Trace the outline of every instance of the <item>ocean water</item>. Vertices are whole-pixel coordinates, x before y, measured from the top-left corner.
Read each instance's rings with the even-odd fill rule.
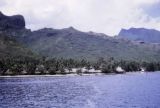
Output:
[[[153,73],[143,73],[145,74],[137,73],[129,73],[121,75],[122,74],[116,75],[111,75],[89,76],[76,76],[68,77],[70,76],[58,77],[41,77],[11,78],[0,78],[0,108],[160,108],[160,72]]]

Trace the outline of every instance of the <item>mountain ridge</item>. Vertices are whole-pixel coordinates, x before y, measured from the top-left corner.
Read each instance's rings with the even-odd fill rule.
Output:
[[[33,31],[30,30],[23,27],[19,29],[12,28],[8,30],[1,30],[1,32],[3,32],[11,37],[31,50],[31,51],[43,56],[50,58],[70,58],[79,59],[96,60],[102,57],[106,59],[113,57],[118,60],[124,59],[125,60],[156,61],[160,61],[160,47],[159,45],[155,45],[143,43],[135,42],[128,40],[111,37],[102,33],[88,32],[83,32],[76,29],[72,27],[62,29],[44,28],[39,30]],[[0,22],[1,24],[1,19]]]

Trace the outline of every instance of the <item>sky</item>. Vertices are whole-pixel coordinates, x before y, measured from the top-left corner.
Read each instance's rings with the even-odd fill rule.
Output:
[[[129,28],[133,27],[140,28],[144,28],[155,29],[160,30],[160,0],[0,0],[0,11],[7,15],[12,15],[19,14],[23,15],[26,21],[26,27],[32,30],[35,30],[40,29],[45,27],[50,28],[54,28],[58,29],[65,28],[72,26],[77,29],[85,32],[92,31],[100,33],[104,33],[111,36],[117,35],[122,28],[128,29]]]

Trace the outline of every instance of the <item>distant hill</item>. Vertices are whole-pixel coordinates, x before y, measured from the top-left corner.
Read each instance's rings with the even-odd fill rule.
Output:
[[[113,37],[110,37],[106,35],[101,33],[87,32],[82,32],[72,27],[62,29],[58,29],[46,28],[35,31],[32,32],[32,31],[25,28],[25,24],[23,16],[19,15],[15,17],[16,16],[6,16],[1,13],[0,18],[0,28],[4,28],[0,30],[1,33],[7,34],[7,37],[6,36],[2,36],[0,41],[1,46],[0,51],[1,57],[6,56],[15,56],[24,55],[28,56],[28,53],[30,56],[30,53],[35,52],[40,55],[50,58],[55,57],[61,58],[61,57],[65,58],[69,58],[80,59],[84,58],[88,60],[94,60],[98,59],[102,57],[106,59],[113,57],[118,60],[122,59],[125,60],[135,60],[156,61],[160,61],[160,45],[158,44],[149,44],[138,42],[133,42],[125,39],[121,39]],[[28,51],[29,48],[32,52]],[[12,19],[17,19],[15,20],[10,20]],[[5,21],[8,23],[3,23]],[[8,40],[5,40],[6,37]],[[16,40],[11,40],[14,39]]]
[[[132,40],[137,41],[141,41],[151,43],[160,43],[160,31],[159,31],[152,29],[138,28],[131,28],[127,30],[126,29],[122,29],[119,34],[118,37],[121,38]]]

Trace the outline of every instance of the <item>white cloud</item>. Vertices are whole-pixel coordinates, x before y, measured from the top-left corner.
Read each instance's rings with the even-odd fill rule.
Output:
[[[159,24],[160,18],[155,18],[151,17],[145,13],[142,7],[142,5],[150,5],[160,1],[158,0],[1,0],[0,3],[0,10],[2,10],[6,15],[20,14],[24,15],[26,20],[27,26],[28,28],[35,29],[46,27],[61,28],[72,26],[73,26],[78,29],[84,31],[90,31],[101,32],[105,33],[109,35],[117,35],[121,28],[140,27],[154,28],[160,30],[160,22]]]

